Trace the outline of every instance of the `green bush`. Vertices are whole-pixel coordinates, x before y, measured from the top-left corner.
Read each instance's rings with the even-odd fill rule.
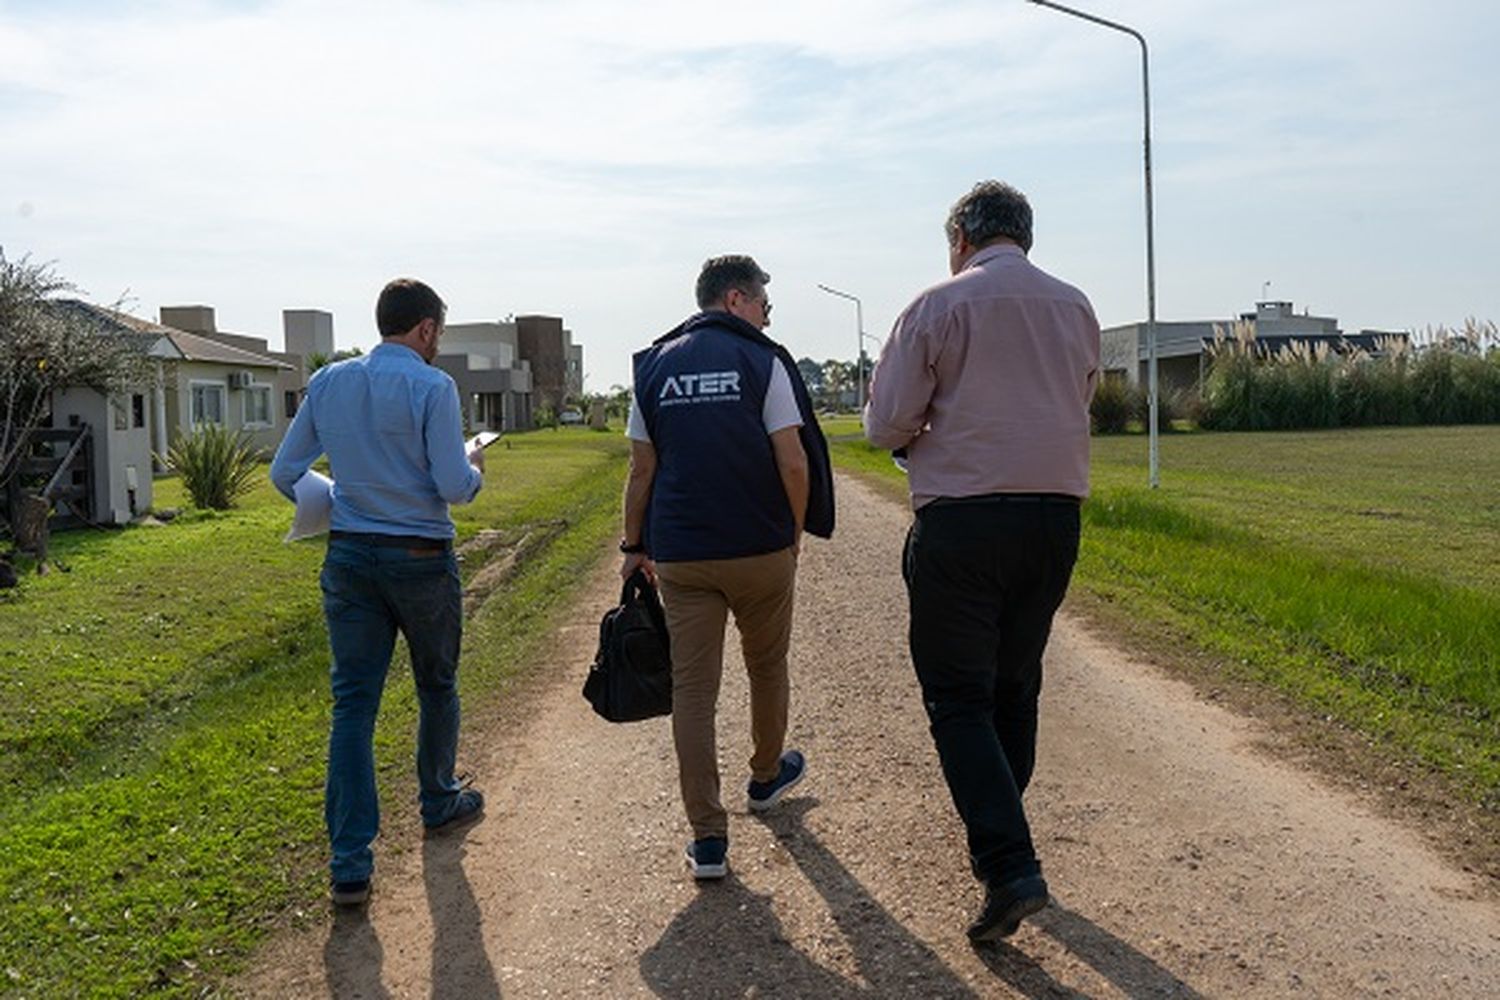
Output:
[[[206,424],[198,427],[190,434],[181,436],[170,448],[165,460],[169,468],[178,473],[195,506],[203,509],[224,510],[233,506],[236,499],[253,488],[260,456],[243,431],[233,434],[218,425]]]
[[[1132,415],[1137,408],[1136,398],[1139,394],[1126,378],[1115,375],[1106,375],[1099,381],[1090,405],[1091,422],[1095,433],[1112,434],[1125,432]]]

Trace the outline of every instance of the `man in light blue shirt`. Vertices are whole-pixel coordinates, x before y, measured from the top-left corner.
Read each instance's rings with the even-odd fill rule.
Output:
[[[422,819],[428,833],[464,826],[482,816],[483,796],[454,778],[460,712],[456,681],[463,608],[448,504],[470,502],[482,486],[483,452],[464,445],[457,388],[451,376],[431,365],[444,329],[445,304],[429,286],[411,279],[396,279],[382,290],[375,313],[383,341],[370,354],[324,367],[310,380],[306,396],[271,465],[271,482],[290,500],[297,482],[320,455],[327,454],[334,482],[329,545],[320,580],[332,654],[331,685],[334,700],[324,809],[331,843],[332,899],[340,905],[362,904],[368,897],[374,858],[370,846],[380,827],[373,750],[374,725],[398,630],[407,640],[419,701],[417,764]]]

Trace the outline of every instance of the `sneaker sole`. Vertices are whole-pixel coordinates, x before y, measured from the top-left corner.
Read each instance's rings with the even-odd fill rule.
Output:
[[[365,889],[355,892],[344,892],[334,891],[330,893],[331,902],[338,906],[353,906],[365,903],[370,895],[370,890],[367,886]]]
[[[695,880],[704,881],[721,879],[727,876],[728,869],[727,860],[718,864],[701,864],[696,861],[689,850],[685,857],[691,873]]]
[[[796,778],[788,782],[767,798],[759,800],[747,796],[747,806],[751,812],[765,812],[772,808],[793,788],[801,782],[806,775],[806,764]]]
[[[1024,920],[1045,908],[1050,900],[1046,895],[1019,899],[1007,909],[1000,920],[990,927],[969,936],[971,940],[977,942],[989,942],[1009,937],[1015,934]]]

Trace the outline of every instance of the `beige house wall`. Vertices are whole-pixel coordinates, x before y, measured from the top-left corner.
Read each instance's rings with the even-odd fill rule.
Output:
[[[283,393],[297,386],[296,373],[268,366],[234,365],[212,362],[179,361],[167,366],[166,387],[169,445],[183,434],[191,432],[191,403],[193,386],[198,385],[220,393],[222,425],[232,432],[246,431],[253,446],[268,452],[275,450],[289,422],[284,415]],[[230,387],[231,373],[251,372],[252,388],[263,387],[269,394],[269,419],[262,423],[246,423],[246,402],[252,390]]]

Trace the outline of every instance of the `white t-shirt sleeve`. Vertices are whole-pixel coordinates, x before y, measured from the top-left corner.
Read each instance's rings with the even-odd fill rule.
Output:
[[[651,443],[651,438],[644,422],[644,419],[636,400],[632,397],[627,423],[626,434],[629,439],[646,443]]]
[[[773,357],[771,376],[763,406],[762,418],[767,435],[789,427],[800,427],[804,424],[786,367],[779,357]]]

